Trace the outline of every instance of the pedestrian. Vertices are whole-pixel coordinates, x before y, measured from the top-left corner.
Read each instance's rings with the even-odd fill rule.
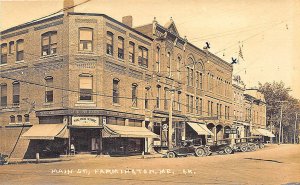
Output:
[[[73,143],[70,145],[70,151],[71,155],[75,155],[75,147]]]

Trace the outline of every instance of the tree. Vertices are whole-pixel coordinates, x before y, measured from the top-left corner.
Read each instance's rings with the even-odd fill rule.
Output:
[[[289,87],[285,87],[285,85],[282,81],[280,82],[275,82],[271,83],[268,82],[264,84],[259,83],[259,90],[264,94],[267,105],[267,116],[268,120],[267,125],[271,124],[277,128],[275,134],[279,135],[278,134],[279,130],[280,110],[282,105],[283,114],[282,123],[285,139],[284,141],[292,141],[294,132],[295,132],[295,128],[294,124],[295,122],[296,116],[295,116],[297,112],[300,112],[300,105],[299,100],[289,95],[290,90],[291,91]],[[280,101],[284,101],[286,103],[281,103]]]

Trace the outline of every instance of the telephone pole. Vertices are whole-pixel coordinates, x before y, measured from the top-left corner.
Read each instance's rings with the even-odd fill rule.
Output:
[[[172,117],[173,109],[174,93],[175,90],[172,85],[172,89],[170,89],[171,94],[169,108],[169,125],[168,129],[169,127],[168,132],[168,148],[171,149],[172,147],[172,141],[173,127],[173,123],[172,119],[173,121]]]
[[[280,109],[280,120],[279,124],[280,122],[279,135],[279,140],[278,144],[280,145],[283,139],[283,135],[282,122],[282,116],[283,112],[282,114],[283,110],[283,104],[281,104]],[[288,101],[277,101],[277,102],[281,103],[285,103]],[[282,136],[282,140],[281,138]]]

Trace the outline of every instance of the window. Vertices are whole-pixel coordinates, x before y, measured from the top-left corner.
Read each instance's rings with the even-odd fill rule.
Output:
[[[79,28],[79,50],[82,51],[92,51],[93,49],[93,29],[89,28]]]
[[[118,37],[118,58],[120,59],[124,59],[124,38],[120,37]]]
[[[82,101],[92,101],[93,85],[92,87],[93,82],[93,78],[92,75],[88,74],[82,74],[80,75],[79,76],[79,87],[80,95],[79,100]]]
[[[196,107],[196,113],[199,114],[199,99],[200,98],[196,97],[196,103],[195,101],[196,105],[195,104]]]
[[[199,114],[202,115],[203,111],[203,102],[201,101],[203,101],[201,97],[200,100],[199,105],[200,103],[199,107],[200,106]]]
[[[207,106],[208,110],[207,112],[209,117],[211,115],[211,111],[210,107],[211,105],[209,100],[207,105],[209,106]]]
[[[17,115],[17,123],[22,123],[22,115]]]
[[[159,72],[160,72],[160,48],[158,47],[157,46],[155,54],[156,66],[156,71]]]
[[[168,62],[167,67],[167,71],[170,78],[171,76],[171,55],[169,51],[167,54],[167,60]]]
[[[144,67],[148,67],[148,49],[147,49],[144,47],[140,46],[139,49],[139,54],[138,61],[139,65]]]
[[[53,88],[52,90],[53,84],[53,77],[49,76],[50,77],[46,77],[45,80],[46,85],[45,94],[45,101],[46,103],[50,103],[53,102]]]
[[[210,105],[211,111],[211,116],[213,116],[214,115],[213,110],[213,102],[211,100],[211,107]]]
[[[167,101],[168,93],[169,89],[168,88],[164,88],[164,109],[167,110],[168,110],[168,99]]]
[[[135,44],[133,42],[129,42],[129,60],[131,63],[135,63]]]
[[[194,111],[194,96],[190,96],[190,112],[193,113]]]
[[[191,83],[190,80],[190,69],[191,68],[187,67],[187,84],[189,87]]]
[[[222,118],[222,104],[220,104],[219,107],[219,117]]]
[[[202,73],[200,73],[199,86],[200,89],[203,89],[203,77]]]
[[[24,41],[22,38],[20,41],[19,39],[16,43],[16,51],[17,49],[16,56],[16,61],[20,61],[24,60]]]
[[[113,33],[109,32],[107,32],[107,39],[106,52],[107,54],[113,56]]]
[[[1,107],[6,107],[7,105],[7,84],[2,84],[0,85],[1,101],[0,99],[1,103]]]
[[[132,106],[137,107],[137,86],[138,88],[137,84],[132,84]]]
[[[119,79],[114,79],[113,82],[113,103],[119,104]]]
[[[149,93],[150,87],[146,87],[145,90],[145,109],[149,109]]]
[[[190,72],[190,85],[193,86],[194,84],[194,71],[191,67]]]
[[[178,80],[181,80],[180,68],[181,64],[181,59],[182,58],[178,57],[177,66],[177,76]]]
[[[0,64],[6,64],[7,62],[7,44],[5,43],[1,45],[1,59]]]
[[[42,34],[42,56],[50,55],[55,54],[56,54],[57,50],[57,33],[56,31],[54,32],[49,32]]]
[[[10,117],[10,123],[15,123],[16,122],[15,117],[16,116],[12,115]]]
[[[190,112],[190,104],[189,95],[186,95],[186,102],[187,112]]]
[[[161,86],[159,85],[157,86],[157,90],[156,103],[156,108],[160,108],[160,95],[161,91],[160,93],[161,89]]]
[[[182,92],[178,91],[178,97],[177,102],[178,100],[177,104],[178,102],[178,111],[181,111],[181,93]]]
[[[218,118],[219,115],[219,103],[217,103],[216,106],[216,114]]]
[[[198,90],[199,86],[199,81],[200,75],[198,71],[196,71],[196,87]]]
[[[13,54],[15,50],[14,45],[14,41],[10,41],[9,44],[9,54]]]
[[[13,106],[19,106],[20,100],[20,83],[18,81],[14,81],[16,82],[13,82]]]
[[[26,123],[30,122],[29,115],[30,114],[26,114],[24,115],[25,123]]]

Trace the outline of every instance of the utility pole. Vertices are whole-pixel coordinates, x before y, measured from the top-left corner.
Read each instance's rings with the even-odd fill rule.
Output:
[[[283,136],[282,121],[282,116],[283,112],[282,114],[283,110],[283,104],[281,104],[280,109],[280,121],[279,136],[279,140],[278,144],[280,145],[283,140]],[[276,101],[282,103],[288,102],[286,101]]]
[[[172,141],[173,127],[173,123],[172,119],[173,121],[172,117],[173,109],[174,93],[174,87],[172,84],[172,89],[170,89],[171,94],[169,108],[169,125],[168,129],[169,127],[168,132],[168,148],[171,149],[172,147]]]
[[[298,122],[297,118],[298,112],[296,112],[296,117],[295,124],[294,137],[294,144],[296,144],[296,139],[297,125],[297,120]]]

